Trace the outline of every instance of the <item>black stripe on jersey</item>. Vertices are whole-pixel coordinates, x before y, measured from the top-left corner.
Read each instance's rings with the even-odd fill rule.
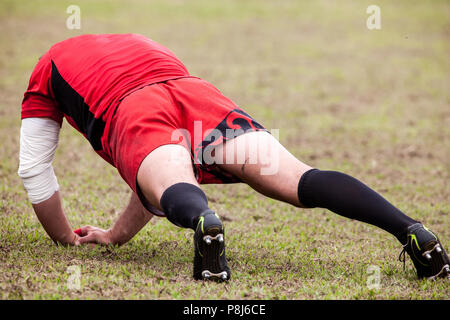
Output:
[[[103,134],[105,126],[105,122],[101,119],[95,118],[93,113],[90,111],[89,106],[85,103],[84,98],[75,91],[62,77],[53,61],[52,60],[51,80],[51,84],[55,98],[59,105],[61,111],[72,118],[80,131],[85,134],[87,139],[95,150],[102,150],[101,138]]]

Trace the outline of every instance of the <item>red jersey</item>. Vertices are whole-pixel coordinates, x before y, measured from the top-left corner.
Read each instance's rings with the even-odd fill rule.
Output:
[[[109,147],[107,141],[110,121],[117,106],[124,97],[137,90],[147,85],[176,78],[189,77],[187,69],[177,58],[173,53],[163,46],[141,35],[133,34],[105,34],[101,35],[83,35],[60,42],[51,47],[49,51],[41,57],[31,76],[28,88],[24,95],[22,106],[22,119],[33,117],[45,117],[53,119],[61,124],[63,117],[87,138],[95,150],[108,161],[103,151],[109,154]]]

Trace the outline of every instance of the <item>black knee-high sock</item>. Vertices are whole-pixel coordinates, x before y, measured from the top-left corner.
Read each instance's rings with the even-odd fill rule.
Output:
[[[207,198],[203,191],[198,187],[189,183],[178,183],[171,186],[165,190],[160,200],[160,204],[164,211],[169,221],[178,226],[185,228],[190,228],[195,230],[195,223],[198,216],[209,209]]]
[[[319,207],[328,209],[342,216],[371,224],[381,228],[395,236],[402,244],[406,244],[406,228],[411,225],[417,222],[400,211],[380,195],[355,178],[345,174],[333,171],[323,171],[316,169],[311,169],[301,177],[298,188],[298,194],[300,202],[307,207]]]

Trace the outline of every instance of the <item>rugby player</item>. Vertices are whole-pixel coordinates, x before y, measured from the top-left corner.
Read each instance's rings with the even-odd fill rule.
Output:
[[[340,172],[320,170],[303,163],[287,150],[259,123],[207,81],[190,74],[181,61],[167,48],[141,35],[133,34],[80,35],[55,44],[39,60],[33,71],[22,102],[19,175],[22,179],[30,201],[39,220],[51,239],[56,243],[75,245],[90,243],[122,245],[131,239],[155,215],[164,216],[176,226],[194,229],[194,279],[230,280],[231,274],[226,260],[224,227],[218,214],[209,207],[207,197],[199,185],[209,183],[245,183],[264,195],[301,208],[322,207],[345,217],[374,225],[392,234],[403,245],[402,260],[407,252],[416,266],[418,278],[450,277],[449,259],[438,237],[421,223],[406,215],[373,190],[355,178]],[[112,227],[106,230],[91,226],[82,227],[78,235],[74,232],[64,213],[58,183],[52,165],[61,126],[64,119],[88,140],[95,152],[114,167],[132,190],[131,199]]]

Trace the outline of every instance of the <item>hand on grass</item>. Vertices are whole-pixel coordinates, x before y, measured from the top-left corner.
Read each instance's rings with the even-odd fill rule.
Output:
[[[111,229],[105,230],[97,227],[89,226],[85,226],[80,229],[81,236],[78,240],[79,244],[83,244],[88,243],[106,245],[113,244],[111,233]]]

